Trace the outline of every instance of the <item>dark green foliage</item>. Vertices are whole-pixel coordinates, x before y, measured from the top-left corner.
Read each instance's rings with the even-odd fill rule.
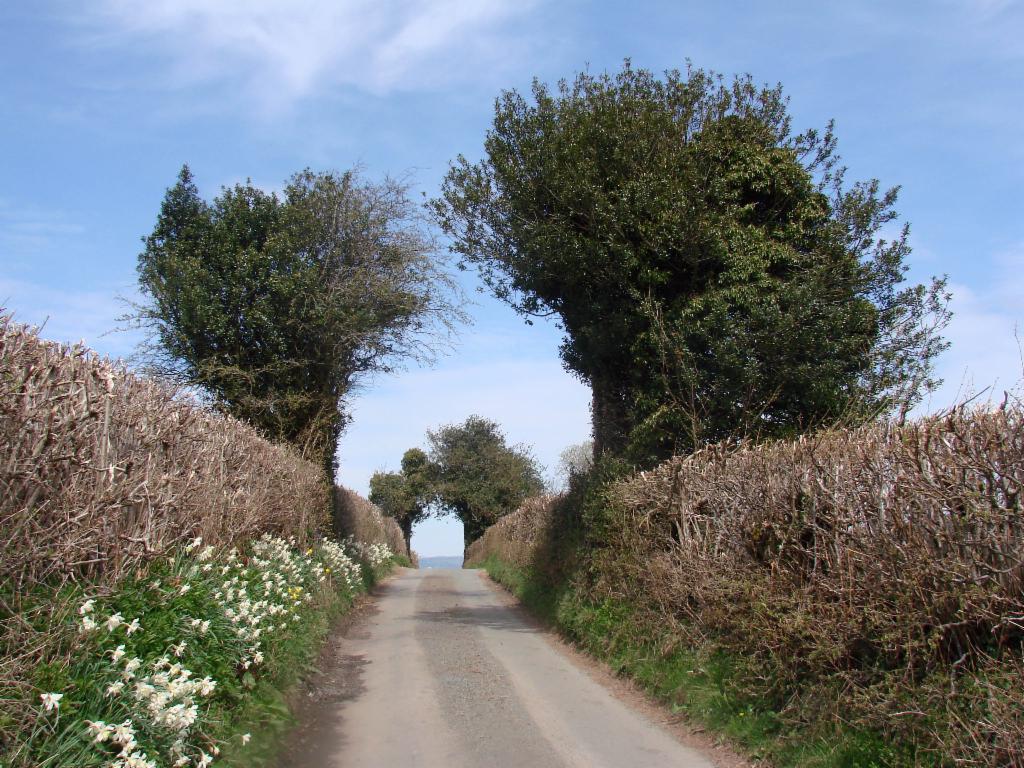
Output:
[[[369,500],[380,508],[384,514],[395,519],[401,528],[405,540],[407,552],[411,552],[411,536],[414,525],[429,516],[429,506],[432,500],[433,492],[430,463],[426,455],[421,449],[413,448],[406,451],[402,459],[400,472],[375,472],[370,479]]]
[[[901,289],[908,249],[906,228],[888,243],[878,236],[894,219],[895,190],[881,194],[876,181],[845,188],[831,129],[793,135],[781,88],[757,88],[748,76],[729,83],[706,71],[669,72],[660,79],[627,63],[617,76],[581,74],[554,90],[535,80],[531,100],[512,90],[500,95],[480,163],[457,158],[431,208],[464,263],[475,264],[494,293],[525,316],[555,315],[566,332],[561,354],[567,367],[592,386],[595,451],[625,454],[640,464],[736,435],[781,436],[831,420],[909,408],[931,384],[931,361],[944,346],[936,331],[946,322],[944,282]]]
[[[200,388],[218,406],[260,428],[269,438],[293,443],[309,458],[322,461],[332,478],[337,439],[347,420],[342,402],[355,383],[370,372],[390,370],[402,358],[422,359],[431,356],[434,329],[447,329],[458,314],[448,297],[452,282],[437,267],[430,238],[423,231],[402,185],[389,181],[377,185],[361,180],[355,171],[342,174],[302,172],[291,178],[280,198],[248,183],[225,190],[209,204],[201,198],[188,167],[183,168],[176,185],[167,191],[155,228],[139,257],[139,281],[147,303],[137,308],[133,319],[151,331],[150,360],[153,369],[175,381]]]
[[[523,446],[508,446],[505,437],[496,423],[477,416],[471,416],[462,425],[449,425],[428,433],[433,489],[438,506],[457,515],[463,524],[466,545],[480,537],[486,528],[503,516],[514,511],[526,498],[543,492],[543,484],[538,464]]]

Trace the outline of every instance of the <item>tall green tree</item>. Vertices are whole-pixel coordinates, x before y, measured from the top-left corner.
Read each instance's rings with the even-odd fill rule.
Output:
[[[565,332],[561,353],[564,364],[592,387],[595,451],[629,456],[642,465],[707,442],[738,435],[781,436],[845,416],[860,418],[883,411],[906,411],[932,385],[932,361],[945,345],[938,333],[948,319],[944,281],[903,287],[909,248],[906,228],[887,241],[880,233],[895,220],[896,191],[881,192],[877,182],[845,185],[831,129],[793,134],[782,88],[756,87],[749,76],[730,81],[695,68],[658,77],[627,62],[617,75],[584,73],[552,89],[536,80],[529,97],[507,90],[498,98],[482,161],[472,163],[461,156],[453,163],[431,208],[463,265],[475,265],[492,291],[526,317],[554,316]]]
[[[254,424],[272,439],[293,443],[308,457],[321,463],[333,481],[337,440],[348,419],[344,399],[366,374],[391,370],[404,360],[429,360],[460,314],[452,281],[439,266],[431,238],[409,200],[406,187],[396,182],[370,183],[353,171],[340,174],[304,171],[292,177],[279,198],[247,183],[223,190],[211,203],[202,199],[187,165],[165,195],[153,233],[147,237],[137,266],[143,302],[135,308],[134,320],[151,332],[146,352],[152,371],[200,390],[217,406]]]
[[[411,553],[411,537],[415,524],[428,517],[435,493],[430,463],[425,452],[417,447],[406,451],[402,458],[400,472],[376,472],[371,476],[369,484],[369,500],[381,508],[384,514],[395,519],[403,532],[407,551]]]
[[[515,510],[526,498],[543,492],[544,487],[538,463],[523,446],[509,446],[500,428],[495,422],[472,415],[463,424],[445,426],[428,434],[431,471],[438,506],[455,514],[463,522],[465,546],[469,545],[501,517]]]

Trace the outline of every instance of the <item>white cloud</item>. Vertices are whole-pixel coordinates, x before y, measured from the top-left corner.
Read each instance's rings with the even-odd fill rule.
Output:
[[[103,291],[72,291],[42,285],[32,282],[0,276],[0,306],[13,313],[16,322],[43,327],[40,334],[43,338],[66,343],[84,341],[87,346],[96,351],[112,357],[125,357],[132,353],[140,337],[137,332],[113,332],[118,326],[117,318],[125,312],[125,306],[111,293]]]
[[[87,25],[93,27],[92,41],[97,46],[120,46],[166,56],[172,64],[166,85],[181,87],[206,82],[241,82],[246,93],[268,107],[285,106],[326,87],[349,86],[375,92],[421,87],[479,75],[518,59],[509,55],[523,43],[507,32],[505,24],[530,12],[534,0],[418,0],[150,0],[104,0],[88,12]]]
[[[1014,389],[1024,377],[1020,346],[1017,335],[1024,341],[1024,305],[1020,302],[1024,295],[1024,242],[992,257],[993,273],[982,288],[959,284],[951,284],[953,319],[945,334],[951,344],[950,349],[938,360],[937,371],[945,382],[919,410],[932,411],[941,409],[990,388],[982,399],[1000,399],[1004,391]]]
[[[8,199],[0,198],[0,252],[7,258],[14,258],[39,251],[51,245],[55,240],[76,236],[85,232],[85,227],[75,220],[73,216],[63,211],[43,209],[16,205]]]

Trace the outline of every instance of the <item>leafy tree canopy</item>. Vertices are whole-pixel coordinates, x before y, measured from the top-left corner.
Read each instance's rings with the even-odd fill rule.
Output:
[[[538,463],[523,446],[508,446],[505,436],[495,422],[472,415],[463,424],[445,426],[428,434],[432,481],[438,506],[457,515],[463,523],[465,542],[467,546],[501,517],[515,510],[526,498],[543,492],[544,487]]]
[[[909,248],[906,227],[884,240],[882,230],[895,220],[896,190],[881,192],[877,181],[845,185],[831,129],[793,134],[782,88],[756,87],[749,76],[731,80],[701,70],[671,71],[660,78],[627,62],[617,75],[584,73],[554,89],[536,80],[529,98],[510,90],[498,97],[482,160],[473,164],[461,156],[452,165],[432,209],[463,265],[474,264],[494,293],[527,317],[555,315],[565,332],[561,353],[565,365],[592,386],[595,451],[629,455],[641,464],[715,440],[738,435],[782,436],[845,415],[861,417],[895,408],[904,412],[932,385],[932,360],[945,346],[937,333],[948,319],[944,281],[902,288]]]
[[[376,472],[371,476],[369,485],[370,489],[369,500],[380,508],[387,515],[395,519],[401,528],[406,542],[407,551],[411,552],[411,538],[414,525],[429,516],[429,509],[434,497],[432,470],[426,453],[417,447],[406,451],[402,459],[400,472]]]
[[[132,318],[152,333],[147,351],[152,371],[201,390],[219,407],[255,425],[271,438],[291,442],[311,458],[322,461],[333,481],[337,440],[347,420],[343,400],[365,375],[390,370],[403,359],[428,360],[461,313],[452,299],[454,285],[435,260],[433,246],[402,184],[389,180],[379,184],[366,181],[355,170],[341,174],[304,171],[292,177],[279,198],[247,183],[223,190],[211,203],[202,199],[187,165],[163,200],[157,222],[139,257],[138,274],[144,300]]]

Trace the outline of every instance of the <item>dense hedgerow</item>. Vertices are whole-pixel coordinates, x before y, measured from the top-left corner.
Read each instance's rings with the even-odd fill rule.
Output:
[[[0,716],[0,764],[18,768],[53,766],[140,768],[200,766],[241,757],[249,747],[250,734],[242,732],[247,703],[258,687],[268,682],[277,687],[294,675],[297,664],[295,645],[316,649],[310,638],[324,631],[327,618],[349,604],[393,559],[387,545],[324,540],[302,548],[297,541],[263,535],[243,551],[206,546],[198,538],[167,557],[154,560],[114,586],[63,585],[56,595],[43,589],[25,599],[24,623],[3,638],[8,649],[19,643],[37,656],[29,679],[5,694]]]
[[[595,482],[583,493],[528,506],[491,528],[467,553],[468,561],[517,571],[504,577],[528,594],[549,595],[546,610],[563,629],[637,678],[651,677],[651,688],[682,708],[691,696],[694,670],[711,670],[722,698],[748,721],[761,721],[781,765],[1024,765],[1024,428],[1024,409],[1008,404],[1000,409],[959,410],[901,425],[882,423],[768,444],[721,444],[615,482]],[[792,744],[808,737],[830,746],[831,759],[805,764]],[[848,761],[837,744],[853,742]]]
[[[115,582],[156,556],[169,552],[199,535],[215,546],[240,546],[264,533],[306,541],[328,529],[331,494],[320,467],[302,458],[294,448],[269,442],[251,426],[200,404],[186,393],[127,370],[121,363],[104,359],[80,345],[62,345],[39,338],[37,330],[17,323],[0,307],[0,538],[5,548],[0,563],[0,587],[18,595],[37,584],[81,580]]]
[[[332,519],[334,535],[340,539],[352,539],[359,542],[384,544],[394,553],[411,556],[407,549],[402,531],[395,519],[385,515],[379,507],[353,491],[337,485],[333,488],[332,503]]]
[[[216,755],[252,754],[288,715],[282,692],[314,656],[330,622],[396,553],[406,554],[400,529],[369,503],[340,488],[334,493],[350,499],[346,516],[335,516],[336,539],[355,535],[342,545],[323,539],[331,524],[331,492],[319,468],[288,447],[271,443],[249,425],[203,406],[192,398],[78,346],[50,343],[0,309],[0,539],[5,543],[0,565],[0,766],[206,766]],[[243,746],[239,728],[252,719],[260,721],[251,744]]]

